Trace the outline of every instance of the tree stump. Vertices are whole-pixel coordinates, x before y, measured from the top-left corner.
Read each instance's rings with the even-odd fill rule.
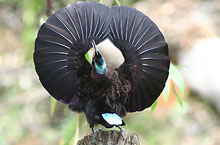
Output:
[[[82,139],[78,141],[77,145],[140,145],[139,139],[137,134],[133,133],[131,133],[128,131],[127,130],[123,130],[123,132],[117,131],[115,130],[103,131],[100,129],[93,133],[89,134]]]

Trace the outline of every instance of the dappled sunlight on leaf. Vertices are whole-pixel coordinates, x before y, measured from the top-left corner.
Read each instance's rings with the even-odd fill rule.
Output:
[[[183,107],[183,98],[187,96],[187,91],[188,93],[187,86],[187,85],[184,79],[182,74],[179,72],[178,68],[182,67],[181,66],[177,66],[172,63],[171,63],[169,71],[169,76],[166,83],[165,87],[159,98],[159,105],[163,105],[168,106],[174,103],[175,102],[179,102],[180,106]]]
[[[155,100],[155,101],[151,106],[151,111],[153,112],[155,109],[157,105],[158,101],[159,100]]]
[[[51,106],[50,111],[50,115],[53,116],[55,111],[56,104],[57,100],[52,97],[51,98],[50,102],[51,100],[51,105],[50,103]]]
[[[77,112],[74,118],[70,123],[68,126],[63,139],[60,143],[60,145],[71,145],[75,144],[78,138],[79,124],[79,115]]]

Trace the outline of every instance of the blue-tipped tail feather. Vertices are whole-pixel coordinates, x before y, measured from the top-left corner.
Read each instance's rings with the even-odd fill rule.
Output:
[[[123,125],[123,119],[122,121],[121,116],[120,118],[117,114],[113,113],[106,113],[102,114],[103,119],[108,123],[111,125],[115,126],[119,126]]]

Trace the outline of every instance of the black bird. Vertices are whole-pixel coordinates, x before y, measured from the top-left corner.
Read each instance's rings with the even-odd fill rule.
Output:
[[[125,125],[124,121],[119,117],[125,116],[127,112],[141,111],[151,106],[154,101],[158,98],[164,87],[167,79],[170,62],[168,55],[168,46],[162,34],[157,26],[151,19],[135,9],[123,6],[117,6],[109,7],[97,2],[76,2],[78,3],[68,5],[64,8],[59,9],[56,13],[49,17],[47,21],[40,28],[35,43],[34,61],[36,71],[43,86],[54,98],[63,103],[68,104],[70,109],[74,111],[85,112],[88,122],[93,131],[93,125],[100,124],[108,128],[115,126]],[[101,43],[108,38],[123,54],[125,61],[119,67],[114,69],[109,67],[106,63],[105,59],[95,46]],[[85,55],[92,46],[95,50],[91,65],[85,58]]]

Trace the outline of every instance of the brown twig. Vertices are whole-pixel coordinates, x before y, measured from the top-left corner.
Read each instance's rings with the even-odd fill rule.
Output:
[[[52,13],[53,4],[53,0],[47,0],[47,6],[46,15],[49,17]]]

